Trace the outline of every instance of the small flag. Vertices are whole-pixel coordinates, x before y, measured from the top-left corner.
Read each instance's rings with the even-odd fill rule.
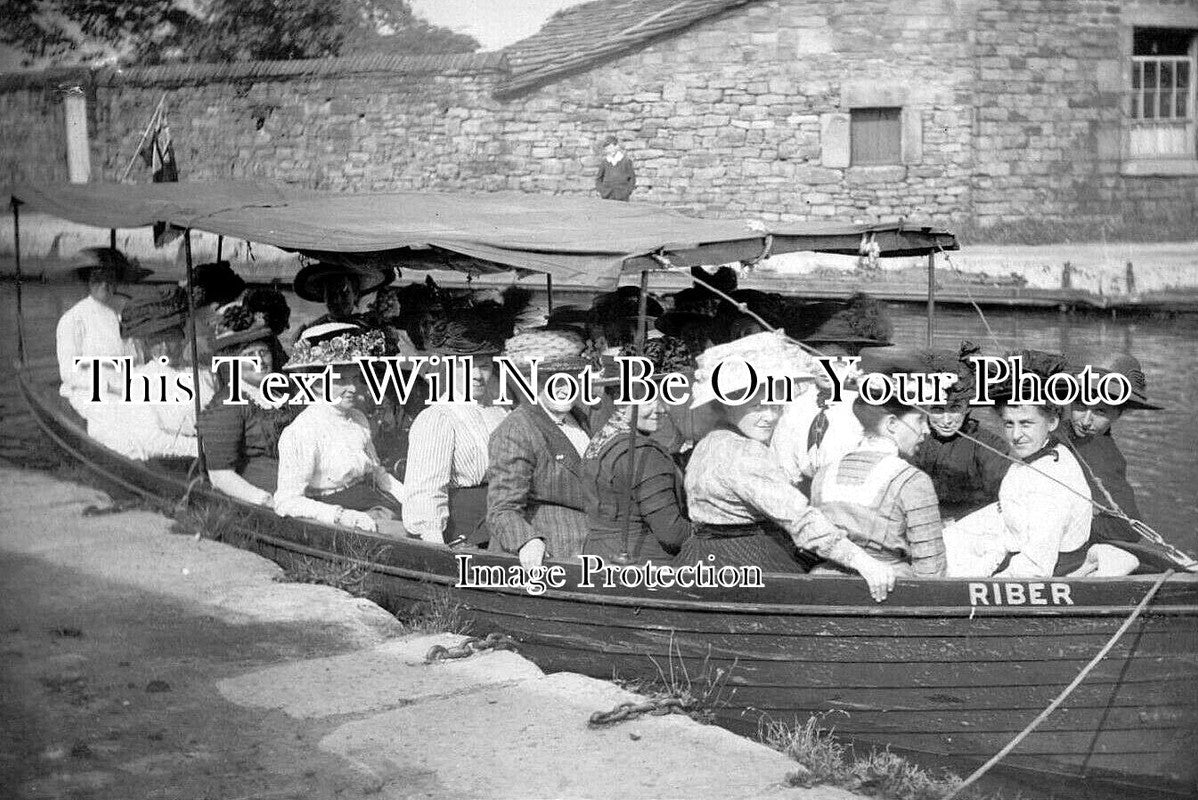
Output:
[[[151,135],[139,154],[152,172],[153,183],[168,182],[178,182],[178,172],[169,125],[166,118],[165,103],[159,106],[157,117],[151,124],[153,128]],[[154,223],[153,232],[155,245],[160,247],[181,235],[179,229],[172,228],[164,222]]]

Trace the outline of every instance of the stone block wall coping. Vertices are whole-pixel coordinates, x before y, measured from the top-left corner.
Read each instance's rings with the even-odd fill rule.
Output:
[[[374,73],[393,73],[413,75],[458,75],[488,73],[506,73],[508,69],[506,55],[501,52],[424,56],[397,56],[382,54],[319,59],[178,64],[125,68],[106,67],[95,69],[83,67],[53,68],[43,70],[0,73],[0,91],[53,87],[65,85],[91,87],[187,85],[249,80],[333,77]]]

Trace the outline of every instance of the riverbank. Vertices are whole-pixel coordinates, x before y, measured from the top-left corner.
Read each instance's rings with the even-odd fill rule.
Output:
[[[941,304],[1028,308],[1059,308],[1146,312],[1198,312],[1198,242],[1096,242],[1039,245],[971,244],[936,256],[936,298]],[[925,303],[928,283],[926,258],[882,259],[871,265],[854,256],[798,253],[766,258],[741,284],[765,290],[800,293],[811,298],[842,298],[862,289],[883,300]],[[62,280],[72,256],[84,247],[109,245],[110,231],[70,223],[44,214],[27,214],[21,220],[22,271],[31,280]],[[241,274],[252,281],[290,280],[300,266],[298,255],[254,244],[197,233],[192,236],[196,263],[215,259],[218,251]],[[116,231],[116,245],[155,271],[158,278],[176,280],[182,278],[184,260],[181,239],[155,249],[150,228]],[[0,226],[0,277],[12,278],[15,268],[12,226]],[[687,275],[655,275],[653,288],[666,291],[689,285]],[[554,286],[563,291],[592,291],[602,287],[584,280]],[[477,285],[508,284],[514,277],[506,274],[477,278]],[[453,285],[464,281],[454,273],[433,273],[438,280]],[[531,286],[544,284],[538,275],[523,280]]]
[[[566,673],[547,676],[516,653],[488,652],[462,661],[422,663],[430,645],[460,640],[451,635],[413,636],[377,605],[329,587],[285,582],[279,567],[253,554],[199,538],[169,534],[170,520],[147,511],[84,517],[85,506],[104,502],[97,491],[0,463],[0,570],[6,590],[1,612],[0,797],[87,798],[483,797],[775,797],[808,800],[852,800],[854,794],[828,787],[804,789],[786,785],[797,764],[769,748],[681,716],[649,717],[594,731],[585,724],[590,714],[638,697],[606,682]]]

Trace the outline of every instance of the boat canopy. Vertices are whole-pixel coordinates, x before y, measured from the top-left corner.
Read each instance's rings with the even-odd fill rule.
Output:
[[[160,223],[270,245],[323,261],[384,263],[406,268],[455,270],[476,274],[515,270],[548,274],[556,280],[615,283],[623,272],[757,260],[766,255],[800,251],[858,254],[864,239],[875,243],[881,256],[910,256],[958,249],[955,237],[943,229],[900,221],[880,224],[792,223],[752,224],[740,221],[699,219],[648,204],[616,202],[587,197],[511,193],[455,194],[439,192],[330,193],[265,182],[218,181],[145,184],[14,185],[6,193],[23,208],[99,228],[134,228]]]

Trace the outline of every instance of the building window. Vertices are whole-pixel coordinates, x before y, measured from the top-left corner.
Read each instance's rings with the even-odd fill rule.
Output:
[[[1128,153],[1132,158],[1149,159],[1195,159],[1198,155],[1195,119],[1195,76],[1196,38],[1194,30],[1144,27],[1134,29],[1130,88]]]
[[[854,166],[885,165],[896,165],[902,163],[901,155],[902,135],[902,114],[900,108],[851,108],[850,113],[850,164]]]

